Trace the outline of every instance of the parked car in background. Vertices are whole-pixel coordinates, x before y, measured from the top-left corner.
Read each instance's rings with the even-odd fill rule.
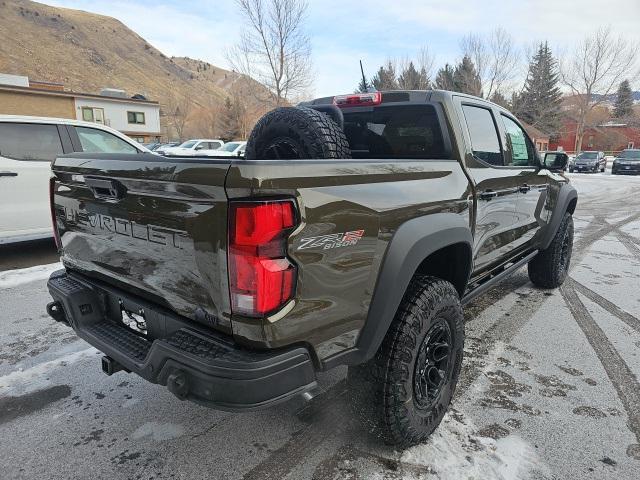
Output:
[[[161,155],[164,155],[167,149],[179,146],[182,142],[169,142],[160,145],[153,150],[155,152]]]
[[[162,143],[160,142],[150,142],[152,143],[142,144],[151,151],[154,151],[162,145]]]
[[[224,146],[213,152],[214,156],[231,157],[244,157],[247,142],[243,141],[234,141],[232,142],[227,142]]]
[[[112,128],[98,124],[67,119],[4,115],[0,115],[0,244],[52,237],[51,213],[49,206],[49,181],[51,174],[50,163],[57,157],[63,154],[77,152],[104,153],[139,153],[150,152],[145,147]]]
[[[579,172],[604,172],[606,167],[606,161],[604,152],[600,151],[583,151],[576,156],[574,164],[574,171]]]
[[[625,149],[617,156],[613,162],[612,169],[612,174],[640,174],[640,149]]]
[[[172,156],[187,156],[206,155],[206,152],[212,150],[217,150],[224,145],[224,141],[217,139],[193,139],[184,142],[178,146],[169,148],[163,149],[163,155]]]

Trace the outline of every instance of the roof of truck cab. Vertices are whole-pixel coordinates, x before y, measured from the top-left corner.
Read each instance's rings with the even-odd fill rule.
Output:
[[[500,109],[507,111],[505,108],[489,100],[479,97],[463,93],[438,89],[433,89],[431,90],[383,90],[379,92],[384,96],[390,94],[400,94],[404,93],[411,94],[425,94],[428,101],[432,96],[451,98],[454,96],[463,97],[476,101],[495,106]],[[311,104],[314,105],[331,103],[331,100],[336,96],[329,96],[327,97],[320,97],[308,102],[302,102],[301,105],[307,105]],[[351,95],[349,94],[338,94],[341,95]],[[375,93],[373,92],[365,92],[368,93]]]

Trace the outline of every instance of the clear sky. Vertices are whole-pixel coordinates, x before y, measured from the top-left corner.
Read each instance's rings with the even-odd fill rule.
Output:
[[[567,52],[575,42],[600,26],[609,25],[619,34],[624,35],[631,41],[640,42],[640,0],[362,0],[310,0],[306,29],[312,42],[315,83],[311,92],[317,96],[352,92],[360,77],[358,60],[362,59],[367,73],[371,75],[386,58],[413,56],[426,44],[436,56],[436,67],[458,60],[460,39],[469,32],[484,34],[497,27],[507,29],[522,50],[537,41],[548,40],[555,53]],[[166,54],[202,59],[221,67],[228,67],[224,52],[236,41],[243,26],[233,0],[45,0],[47,4],[79,9],[116,17]]]

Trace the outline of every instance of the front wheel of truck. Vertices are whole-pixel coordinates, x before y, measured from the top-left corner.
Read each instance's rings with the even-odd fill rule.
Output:
[[[572,215],[567,211],[550,245],[546,249],[539,252],[528,264],[528,275],[533,284],[539,287],[549,289],[559,287],[565,280],[568,274],[572,252],[573,244],[574,228]]]
[[[464,328],[462,308],[457,291],[451,283],[434,277],[418,276],[412,280],[390,328],[374,358],[366,364],[350,368],[348,375],[356,412],[367,428],[388,443],[404,447],[422,442],[437,428],[448,408],[455,390],[462,362],[464,338]]]

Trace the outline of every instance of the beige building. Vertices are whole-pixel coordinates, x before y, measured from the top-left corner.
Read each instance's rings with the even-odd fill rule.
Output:
[[[142,143],[152,142],[160,139],[161,135],[159,103],[141,98],[128,98],[123,90],[104,89],[100,95],[66,91],[62,85],[51,83],[30,81],[27,77],[0,74],[0,114],[21,115],[75,119],[100,123],[111,127]]]

